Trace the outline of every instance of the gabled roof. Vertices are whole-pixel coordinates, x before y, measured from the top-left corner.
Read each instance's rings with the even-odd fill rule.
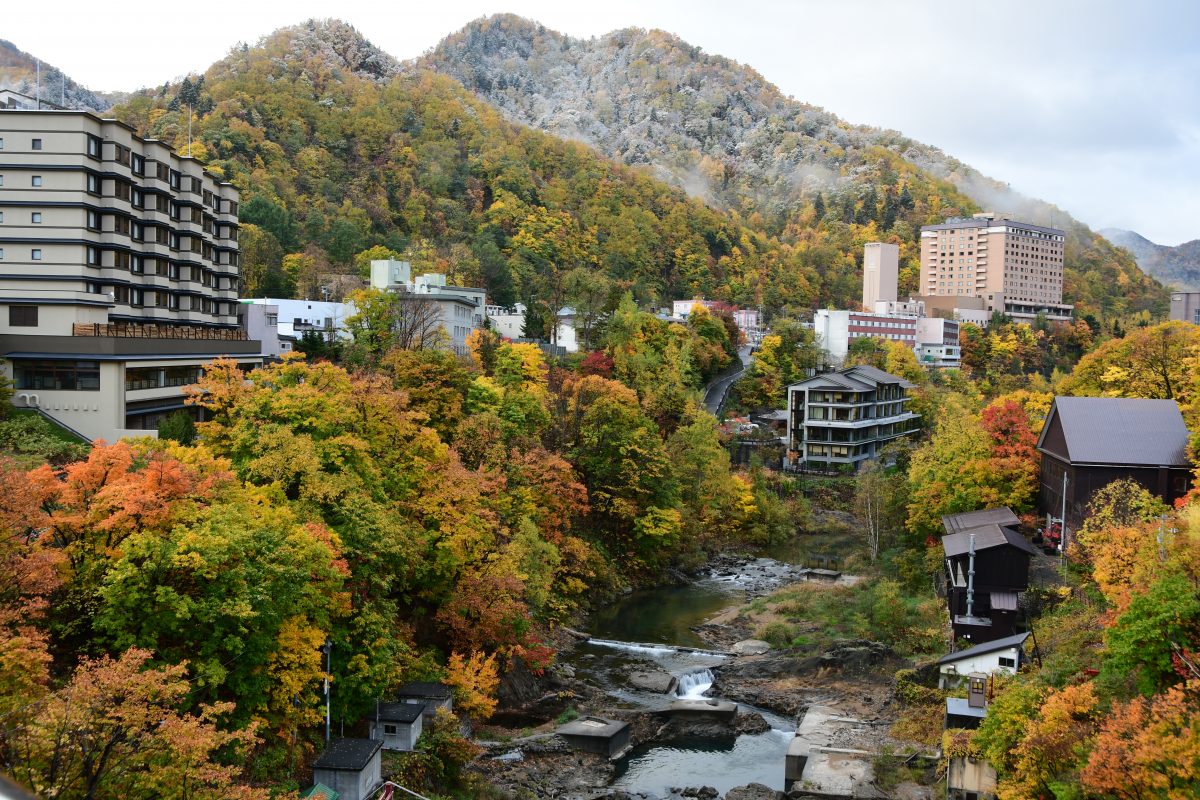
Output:
[[[1187,448],[1189,435],[1177,403],[1173,400],[1098,397],[1059,397],[1055,398],[1038,442],[1038,449],[1078,465],[1087,464],[1188,467]],[[1067,452],[1063,453],[1045,445],[1052,426],[1060,428]]]
[[[1021,521],[1009,507],[1000,507],[942,516],[945,531],[948,535],[976,527],[993,524],[1005,527],[1018,527]]]
[[[823,373],[790,385],[788,388],[802,387],[846,389],[852,391],[873,391],[881,384],[897,384],[906,389],[914,388],[912,384],[902,378],[867,365],[859,365],[834,372]]]
[[[411,723],[422,716],[426,705],[420,702],[402,703],[378,703],[376,717],[380,722],[392,722]]]
[[[339,800],[340,793],[323,784],[318,782],[311,788],[299,796],[304,800]]]
[[[847,372],[871,382],[876,383],[898,384],[905,388],[914,388],[914,385],[902,378],[869,365],[857,365],[848,369]]]
[[[1029,636],[1030,632],[1025,632],[979,644],[961,651],[948,654],[939,659],[938,664],[951,663],[972,658],[992,652],[1008,649],[1014,647],[1022,647]]]
[[[453,695],[451,688],[445,684],[433,682],[411,682],[400,686],[396,692],[397,697],[435,698],[440,699],[449,698]]]
[[[363,770],[384,744],[383,740],[358,738],[334,738],[313,765],[313,769],[350,770]]]
[[[1008,545],[1019,549],[1032,555],[1036,554],[1036,549],[1020,534],[1011,529],[994,524],[976,527],[942,537],[943,546],[946,557],[954,557],[966,554],[970,551],[970,538],[973,534],[975,538],[974,548],[976,552]]]

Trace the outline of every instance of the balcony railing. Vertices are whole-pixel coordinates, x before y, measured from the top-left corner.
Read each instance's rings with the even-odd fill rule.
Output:
[[[116,338],[177,339],[204,340],[243,341],[248,339],[247,331],[239,329],[224,329],[182,325],[177,326],[148,324],[94,323],[74,323],[73,336]]]

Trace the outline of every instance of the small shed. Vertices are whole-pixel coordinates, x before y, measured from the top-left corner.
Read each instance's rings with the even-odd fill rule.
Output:
[[[384,749],[399,751],[413,751],[422,731],[423,714],[424,706],[413,703],[387,703],[377,702],[375,717],[369,722],[369,734],[372,739],[382,740]]]
[[[396,699],[398,703],[419,704],[423,709],[423,715],[425,723],[431,722],[439,708],[444,708],[448,711],[453,712],[453,696],[451,687],[443,683],[431,682],[411,682],[400,686],[396,693]]]
[[[630,747],[630,731],[628,722],[612,720],[591,716],[586,716],[568,723],[559,727],[556,731],[573,749],[605,756],[610,759],[620,758]]]
[[[337,738],[330,741],[325,750],[313,765],[313,782],[335,792],[341,800],[364,800],[382,784],[381,767],[381,752],[384,742],[377,739],[349,738]]]
[[[1024,645],[1031,634],[1025,632],[983,643],[963,650],[945,655],[938,661],[940,677],[939,688],[945,688],[958,685],[972,673],[981,673],[989,675],[999,673],[1014,674],[1024,662]]]

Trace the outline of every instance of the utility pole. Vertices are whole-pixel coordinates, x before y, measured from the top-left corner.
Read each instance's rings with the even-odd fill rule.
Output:
[[[1062,529],[1059,544],[1060,557],[1065,557],[1067,534],[1066,512],[1067,508],[1068,475],[1064,467],[1062,495],[1061,525]]]
[[[326,673],[324,681],[324,691],[326,702],[325,740],[328,745],[331,737],[331,671],[331,661],[332,641],[327,639],[322,648],[326,656]]]

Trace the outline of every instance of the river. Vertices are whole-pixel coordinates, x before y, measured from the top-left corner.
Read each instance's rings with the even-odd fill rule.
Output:
[[[713,573],[689,586],[637,591],[590,615],[587,626],[594,639],[575,648],[567,659],[578,676],[603,689],[621,707],[661,710],[679,696],[710,696],[713,669],[731,657],[709,652],[687,652],[664,646],[643,646],[649,644],[702,648],[706,644],[690,629],[728,608],[745,602],[747,588],[782,584],[789,579],[792,567],[777,560],[758,559],[737,572]],[[761,713],[772,728],[764,733],[736,735],[715,739],[689,737],[639,746],[620,762],[612,787],[656,797],[667,796],[672,788],[712,786],[723,794],[729,789],[755,782],[783,790],[785,751],[796,729],[795,721],[763,710],[742,705],[739,713]],[[672,694],[647,691],[629,684],[629,675],[638,671],[668,672],[680,683]]]

